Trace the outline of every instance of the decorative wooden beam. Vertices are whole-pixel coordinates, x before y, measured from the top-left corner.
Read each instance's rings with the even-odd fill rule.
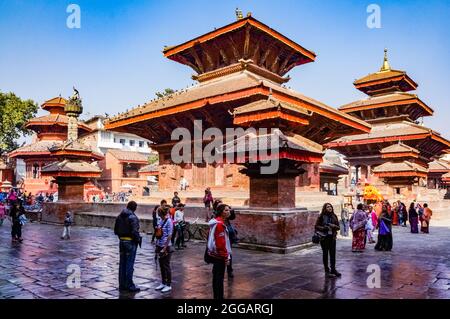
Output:
[[[260,65],[263,66],[266,60],[271,53],[272,49],[272,48],[270,45],[269,47],[265,52],[260,62]]]
[[[228,36],[228,41],[233,52],[235,60],[238,61],[240,57],[240,55],[235,43],[234,42],[234,41],[231,36]]]
[[[250,38],[250,25],[247,25],[245,29],[245,33],[244,48],[244,58],[247,59],[248,59],[249,50]]]
[[[296,53],[294,52],[291,53],[291,54],[287,56],[281,64],[279,70],[278,68],[278,72],[281,74],[284,74],[285,73],[284,71],[289,62]]]
[[[190,53],[193,57],[195,61],[198,66],[198,69],[201,71],[198,73],[204,73],[205,71],[205,69],[202,62],[195,49],[195,47],[191,47],[189,50]]]
[[[205,43],[201,44],[200,45],[200,46],[204,55],[205,55],[206,60],[205,63],[207,66],[206,70],[209,71],[215,69],[215,65],[214,60],[210,54],[208,53],[212,51],[208,49],[208,45]]]

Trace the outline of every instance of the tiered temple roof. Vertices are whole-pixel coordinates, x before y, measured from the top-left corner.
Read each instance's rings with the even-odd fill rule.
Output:
[[[215,127],[223,130],[241,124],[247,114],[252,116],[251,120],[257,118],[269,120],[284,117],[294,121],[291,129],[315,143],[321,144],[346,135],[369,132],[370,127],[367,123],[281,85],[289,78],[281,78],[295,66],[314,61],[316,55],[250,16],[247,16],[228,25],[176,46],[164,49],[164,56],[193,68],[198,73],[193,77],[200,82],[192,87],[153,101],[110,119],[105,125],[106,129],[112,129],[120,131],[129,131],[156,142],[155,149],[160,144],[171,143],[171,132],[179,126],[194,130],[196,119],[204,119],[202,128]],[[277,108],[275,118],[266,108],[273,110]]]
[[[388,161],[376,167],[373,171],[376,176],[384,178],[391,178],[406,177],[410,178],[419,177],[426,177],[428,172],[427,165],[418,160],[420,151],[401,143],[398,144],[392,145],[382,149],[380,152],[383,159],[388,159]]]
[[[417,88],[417,84],[403,71],[394,70],[390,67],[385,49],[385,55],[383,65],[379,71],[364,77],[354,82],[356,88],[369,95],[368,98],[347,104],[339,108],[343,112],[353,115],[372,124],[372,129],[370,133],[343,137],[327,144],[326,146],[336,150],[343,154],[352,162],[356,163],[362,159],[374,161],[373,164],[385,162],[381,159],[381,150],[400,141],[405,144],[419,151],[420,157],[427,162],[431,162],[437,156],[444,154],[450,147],[450,142],[438,133],[416,122],[420,117],[433,115],[433,110],[414,94],[406,93]]]

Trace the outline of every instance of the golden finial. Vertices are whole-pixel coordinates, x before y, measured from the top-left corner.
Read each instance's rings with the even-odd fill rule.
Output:
[[[243,15],[242,11],[238,8],[236,8],[235,12],[237,20],[243,19]]]
[[[387,54],[387,48],[385,48],[384,51],[384,59],[383,64],[380,70],[381,72],[384,71],[390,71],[391,69],[391,68],[388,61]]]

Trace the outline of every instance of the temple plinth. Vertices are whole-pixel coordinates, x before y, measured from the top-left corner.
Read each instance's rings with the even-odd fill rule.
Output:
[[[90,146],[84,144],[78,141],[78,118],[82,111],[82,104],[77,90],[65,105],[64,110],[68,117],[68,121],[67,140],[61,144],[55,144],[48,149],[54,161],[42,168],[42,175],[52,177],[58,186],[58,201],[75,202],[84,201],[84,186],[90,179],[101,177],[101,170],[95,162],[101,160],[104,156],[93,151]]]
[[[368,133],[371,127],[367,123],[281,85],[289,80],[287,74],[292,68],[315,60],[315,54],[249,15],[232,23],[176,46],[166,47],[163,52],[167,58],[191,67],[196,73],[193,77],[198,84],[165,97],[157,99],[111,118],[104,126],[108,129],[134,133],[151,140],[155,143],[152,147],[160,153],[160,188],[164,190],[174,190],[182,176],[187,178],[192,186],[198,183],[203,187],[208,187],[217,180],[228,181],[228,176],[233,172],[232,186],[250,190],[249,209],[238,210],[236,222],[240,230],[241,244],[249,247],[287,253],[310,241],[317,212],[309,212],[305,209],[295,207],[295,179],[306,170],[301,165],[320,165],[323,154],[322,144],[347,135]],[[175,128],[186,128],[195,140],[196,131],[217,128],[226,139],[217,152],[227,157],[221,162],[185,162],[175,165],[171,158],[171,151],[175,142],[170,139]],[[229,142],[228,128],[239,129],[243,132]],[[210,180],[205,172],[210,170],[218,173]],[[268,161],[277,166],[275,170],[270,170]],[[195,120],[201,120],[201,125]]]

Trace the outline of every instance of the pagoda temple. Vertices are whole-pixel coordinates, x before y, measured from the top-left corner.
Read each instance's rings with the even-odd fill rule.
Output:
[[[356,181],[362,185],[367,182],[377,186],[382,191],[386,198],[392,198],[398,195],[410,197],[419,192],[418,187],[425,187],[429,163],[446,152],[450,147],[450,142],[437,132],[417,123],[420,118],[433,115],[433,110],[416,95],[407,92],[417,89],[418,84],[409,77],[406,72],[392,69],[387,59],[387,50],[385,50],[384,60],[380,70],[359,79],[353,83],[356,88],[370,97],[350,103],[338,108],[343,112],[364,120],[372,125],[372,129],[370,133],[342,137],[325,145],[343,154],[356,171]]]
[[[9,154],[9,158],[22,159],[25,163],[26,173],[21,187],[28,193],[36,194],[40,192],[49,193],[53,193],[57,191],[57,185],[51,182],[51,178],[42,176],[41,173],[43,167],[51,163],[55,160],[51,155],[49,148],[58,145],[62,145],[67,137],[69,118],[66,113],[65,108],[67,100],[59,96],[44,102],[41,107],[44,110],[50,113],[49,114],[31,119],[25,126],[36,133],[31,143],[17,149]],[[91,131],[89,127],[82,123],[77,123],[77,134],[81,136],[85,135]]]
[[[53,158],[53,162],[43,167],[40,173],[44,176],[51,177],[58,186],[58,201],[70,201],[75,202],[84,201],[85,185],[92,179],[100,177],[102,171],[95,162],[96,161],[103,159],[103,155],[93,151],[91,147],[78,141],[78,118],[83,110],[80,97],[75,89],[75,93],[65,105],[64,110],[68,118],[67,133],[65,141],[61,143],[54,144],[48,148],[51,158]]]
[[[369,133],[370,125],[361,120],[283,86],[290,79],[286,74],[293,68],[315,60],[315,54],[247,14],[246,18],[239,15],[237,21],[176,46],[166,47],[163,52],[167,58],[190,67],[197,73],[192,78],[200,83],[194,86],[138,107],[110,119],[106,125],[107,129],[134,133],[153,141],[160,157],[160,188],[173,189],[178,186],[178,178],[183,176],[191,180],[203,182],[205,186],[214,181],[204,178],[206,171],[213,171],[212,177],[223,181],[229,171],[238,172],[242,175],[232,182],[238,184],[242,181],[248,185],[250,192],[249,209],[239,210],[237,221],[244,245],[279,252],[286,252],[309,241],[316,216],[295,207],[295,185],[296,177],[306,171],[303,165],[319,165],[323,155],[323,144],[347,135]],[[204,145],[211,141],[195,135],[195,131],[216,127],[226,136],[226,128],[242,128],[243,134],[235,137],[217,149],[218,153],[234,160],[220,163],[196,163],[194,156],[189,163],[174,164],[171,159],[171,149],[178,141],[171,140],[172,131],[179,127],[188,128],[195,140],[200,139]],[[261,173],[267,160],[276,160],[279,164],[279,170],[267,174]],[[243,148],[239,150],[232,146],[242,142]],[[269,129],[267,133],[260,133],[260,127]],[[202,120],[200,129],[197,120]],[[257,131],[244,130],[251,128]]]

